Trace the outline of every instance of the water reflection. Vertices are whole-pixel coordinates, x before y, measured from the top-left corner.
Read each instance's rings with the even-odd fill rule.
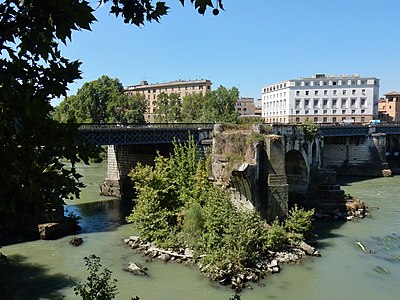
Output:
[[[73,214],[80,217],[79,224],[81,228],[79,233],[88,233],[109,231],[116,230],[121,225],[126,223],[125,219],[132,209],[132,202],[128,200],[110,199],[110,200],[66,206],[65,211],[65,215]]]

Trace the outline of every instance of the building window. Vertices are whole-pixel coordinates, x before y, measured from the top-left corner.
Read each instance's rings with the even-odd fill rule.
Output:
[[[314,117],[314,122],[317,123],[318,121],[318,117]]]
[[[333,117],[332,120],[333,123],[336,123],[336,117]]]
[[[327,110],[323,110],[323,114],[327,114]]]
[[[344,95],[346,95],[347,91],[345,90],[343,90],[342,93]]]
[[[337,113],[337,110],[333,110],[332,113],[335,114]]]
[[[351,98],[351,107],[355,107],[356,105],[356,98]]]
[[[202,90],[203,88],[203,86],[199,86],[199,90]]]
[[[366,99],[365,98],[361,98],[360,101],[361,102],[360,106],[362,107],[366,107]]]
[[[296,123],[300,123],[300,118],[298,117],[296,117],[295,121],[296,119]]]
[[[324,90],[324,95],[327,95],[328,93],[328,91],[326,90]]]
[[[351,114],[355,114],[356,111],[355,110],[351,110]]]
[[[327,84],[327,82],[325,81],[323,81],[323,85],[326,86]]]
[[[323,123],[327,123],[327,117],[323,117]]]
[[[296,112],[296,114],[300,114],[300,110],[296,110],[295,114]]]
[[[296,99],[295,102],[295,106],[296,110],[298,108],[300,108],[300,99]]]
[[[366,95],[366,90],[364,89],[362,89],[362,93],[361,91],[362,95]]]
[[[356,94],[356,90],[352,90],[352,95],[355,95]]]
[[[338,82],[334,81],[333,80],[332,85],[337,85],[337,83]]]
[[[342,110],[342,114],[346,114],[346,110]]]
[[[305,110],[305,114],[309,114],[309,110]]]
[[[305,86],[309,86],[309,83],[307,82],[304,83]]]
[[[318,110],[314,110],[314,114],[318,114]]]
[[[346,108],[347,106],[347,99],[341,99],[341,108]]]
[[[361,122],[365,122],[365,117],[361,117]]]
[[[318,99],[314,99],[314,108],[318,108],[319,104],[319,100]]]
[[[328,106],[328,99],[323,99],[323,108],[327,108]]]
[[[333,95],[337,95],[337,90],[333,90]]]
[[[309,91],[305,91],[305,95],[308,96],[309,95]]]
[[[309,108],[309,99],[305,99],[304,102],[304,106],[305,108]]]
[[[300,96],[300,91],[296,91],[296,96]]]
[[[361,111],[361,114],[365,114],[365,110],[363,108]]]
[[[337,108],[337,99],[332,99],[332,106],[333,108]]]

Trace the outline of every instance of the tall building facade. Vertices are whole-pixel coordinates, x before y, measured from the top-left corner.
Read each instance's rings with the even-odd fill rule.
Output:
[[[254,98],[248,98],[240,97],[237,101],[235,106],[235,110],[238,114],[240,116],[254,116],[255,114],[255,107]]]
[[[393,91],[388,93],[384,94],[385,98],[379,100],[378,106],[379,118],[379,119],[383,121],[394,122],[400,122],[400,92]]]
[[[346,120],[357,123],[362,123],[367,122],[378,115],[379,85],[379,79],[372,77],[361,77],[357,74],[336,76],[332,75],[318,74],[311,77],[288,80],[269,85],[262,89],[262,116],[267,123],[302,123],[307,117],[317,123],[337,123]]]
[[[131,95],[138,93],[143,94],[147,102],[147,111],[144,116],[146,122],[154,122],[156,114],[155,113],[157,105],[156,102],[158,95],[161,93],[171,94],[174,93],[178,94],[181,101],[182,101],[184,96],[191,94],[198,93],[204,93],[211,90],[212,81],[208,80],[192,80],[186,81],[182,80],[173,81],[162,83],[150,84],[146,81],[143,81],[139,84],[135,85],[127,86],[124,92]]]

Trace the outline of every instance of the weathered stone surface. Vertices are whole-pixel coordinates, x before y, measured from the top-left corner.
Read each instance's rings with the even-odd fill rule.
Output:
[[[124,270],[133,274],[133,275],[146,276],[147,276],[147,268],[145,268],[141,266],[140,265],[133,262],[129,262],[129,265],[122,270]]]
[[[39,224],[38,226],[38,230],[40,239],[47,240],[56,239],[71,233],[75,230],[72,225],[67,222],[63,223],[54,222],[50,222],[50,223]]]
[[[83,243],[83,239],[79,237],[76,237],[76,236],[72,238],[69,243],[70,244],[74,246],[79,246]]]

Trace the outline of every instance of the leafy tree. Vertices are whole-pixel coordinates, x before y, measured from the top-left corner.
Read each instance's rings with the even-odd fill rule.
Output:
[[[235,87],[230,89],[220,86],[216,90],[202,94],[194,94],[185,96],[182,105],[182,119],[186,122],[203,122],[212,123],[216,122],[227,123],[237,123],[238,117],[237,113],[235,111],[235,105],[239,95],[239,90]]]
[[[122,83],[117,79],[113,79],[104,75],[96,80],[84,83],[83,87],[77,90],[77,94],[64,99],[55,109],[54,117],[59,121],[73,120],[79,123],[105,123],[109,122],[130,123],[140,123],[144,122],[144,113],[146,109],[146,103],[144,95],[136,94],[131,96],[124,93],[124,89]]]
[[[74,288],[75,294],[80,296],[84,300],[110,300],[115,298],[118,293],[116,284],[117,280],[111,278],[112,271],[106,268],[102,269],[101,270],[102,266],[100,262],[100,258],[93,254],[89,256],[84,258],[86,267],[89,272],[89,274],[85,282],[81,283],[74,284]]]
[[[162,123],[181,122],[181,101],[179,97],[179,94],[175,93],[169,94],[163,92],[158,95],[156,102],[156,106],[155,110],[156,116],[155,118],[156,122]]]
[[[303,121],[303,123],[299,125],[297,126],[299,126],[302,133],[303,133],[304,137],[307,142],[312,142],[316,136],[318,132],[318,128],[317,126],[311,119],[307,118]]]
[[[66,96],[67,85],[80,78],[80,61],[71,61],[61,55],[59,43],[66,44],[75,30],[90,30],[90,26],[95,20],[92,9],[86,0],[5,0],[0,3],[0,143],[0,181],[2,185],[0,192],[0,231],[10,229],[16,225],[26,224],[27,216],[41,215],[48,203],[58,206],[70,193],[79,194],[79,177],[73,165],[80,160],[88,162],[89,156],[94,156],[95,152],[85,144],[78,142],[79,132],[74,124],[59,124],[52,119],[50,100],[57,97]],[[124,22],[141,26],[146,21],[157,21],[168,12],[168,8],[164,2],[148,0],[113,0],[109,12],[123,18]],[[200,14],[204,14],[207,8],[213,8],[212,2],[203,0],[190,0]],[[105,110],[101,98],[96,109],[100,120]],[[59,158],[65,158],[73,163],[71,168],[59,163]],[[215,9],[223,9],[221,0],[217,0]],[[72,98],[64,106],[70,106],[76,100]],[[99,4],[111,2],[107,0],[100,0]],[[179,1],[184,4],[184,0]]]
[[[195,94],[191,94],[184,96],[182,103],[182,121],[186,123],[196,122],[200,122],[202,119],[204,107],[205,100],[205,96],[201,93],[193,93]],[[207,93],[211,93],[208,90]]]
[[[206,107],[211,109],[205,111],[205,116],[209,119],[219,122],[236,123],[238,115],[235,111],[235,105],[239,96],[239,90],[235,87],[228,89],[220,85],[217,90],[213,90],[212,97],[207,98],[208,102],[206,103]]]

